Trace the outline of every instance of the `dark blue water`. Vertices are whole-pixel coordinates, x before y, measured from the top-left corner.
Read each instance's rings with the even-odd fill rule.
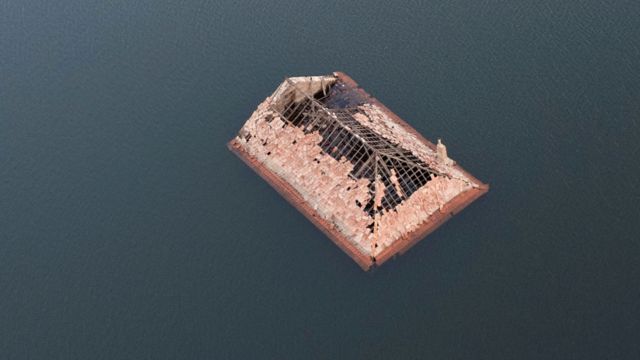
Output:
[[[636,1],[513,1],[441,0],[392,4],[385,1],[247,2],[166,1],[0,0],[0,359],[403,359],[636,359],[640,357],[640,161],[640,4]],[[344,71],[429,138],[443,137],[453,158],[492,187],[490,192],[402,257],[366,274],[224,147],[257,105],[288,75],[324,74],[336,70]]]

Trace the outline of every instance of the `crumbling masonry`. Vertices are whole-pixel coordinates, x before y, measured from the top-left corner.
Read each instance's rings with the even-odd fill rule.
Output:
[[[437,147],[425,139],[406,123],[357,86],[355,82],[342,72],[327,76],[287,78],[256,110],[229,144],[229,148],[249,165],[365,269],[385,261],[397,253],[403,252],[458,211],[487,191],[488,187],[463,170],[449,158],[444,144],[438,139]]]

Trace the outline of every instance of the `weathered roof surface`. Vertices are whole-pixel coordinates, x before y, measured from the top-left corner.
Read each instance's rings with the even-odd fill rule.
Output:
[[[396,253],[404,251],[451,216],[488,190],[488,186],[480,182],[449,159],[443,144],[434,145],[425,139],[406,123],[357,86],[355,82],[342,72],[327,76],[287,78],[256,110],[228,146],[365,269],[385,261]]]

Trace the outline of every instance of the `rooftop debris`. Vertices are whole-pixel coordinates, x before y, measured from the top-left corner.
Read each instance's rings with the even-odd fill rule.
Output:
[[[357,86],[355,82],[342,72],[333,75],[287,78],[255,111],[228,146],[303,213],[365,269],[385,261],[397,253],[404,251],[451,216],[487,191],[489,187],[467,173],[448,157],[445,145],[439,139],[436,147],[419,135],[416,131]]]

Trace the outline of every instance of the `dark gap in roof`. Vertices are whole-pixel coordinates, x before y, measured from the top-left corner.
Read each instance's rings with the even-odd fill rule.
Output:
[[[291,100],[283,105],[282,117],[292,125],[302,128],[305,133],[318,132],[323,138],[318,144],[324,153],[339,161],[344,158],[354,165],[350,175],[357,179],[365,178],[369,180],[369,191],[372,195],[370,200],[362,208],[372,218],[376,212],[393,210],[398,205],[430,180],[432,176],[426,164],[407,150],[393,143],[359,122],[352,114],[359,112],[357,107],[368,102],[357,90],[338,81],[327,90],[315,93],[298,101]],[[374,205],[375,182],[376,174],[383,184],[384,192],[379,209]]]

